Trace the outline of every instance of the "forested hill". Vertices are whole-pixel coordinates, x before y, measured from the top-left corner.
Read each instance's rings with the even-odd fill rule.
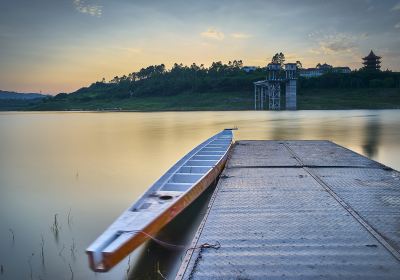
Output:
[[[208,68],[203,65],[194,64],[187,66],[175,63],[171,69],[166,69],[164,64],[150,66],[121,77],[115,77],[110,81],[101,80],[69,94],[61,93],[53,97],[44,98],[36,102],[21,102],[17,104],[0,102],[0,110],[14,109],[23,110],[136,110],[144,111],[149,110],[247,110],[252,109],[254,105],[253,96],[253,82],[265,79],[266,73],[265,68],[258,68],[254,71],[247,72],[242,69],[243,65],[240,60],[235,60],[226,64],[219,62],[215,62]],[[349,74],[333,73],[328,73],[316,78],[298,78],[298,109],[312,109],[392,108],[400,108],[400,73],[388,71],[378,71],[370,72],[359,70]]]
[[[193,64],[189,66],[185,66],[181,64],[174,64],[171,69],[166,69],[164,64],[156,65],[148,67],[121,77],[116,76],[110,82],[102,81],[96,82],[87,87],[82,88],[70,94],[63,93],[56,96],[55,99],[67,99],[71,98],[75,100],[88,101],[98,99],[122,99],[134,97],[159,96],[171,96],[186,93],[234,92],[243,91],[253,91],[253,82],[265,78],[266,73],[264,68],[258,68],[254,71],[248,73],[242,70],[243,65],[241,60],[235,60],[226,64],[219,62],[214,62],[211,66],[207,68],[202,65]],[[390,72],[391,71],[377,72],[354,71],[350,74],[330,73],[326,74],[317,78],[306,79],[301,77],[299,80],[299,89],[307,89],[324,88],[328,89],[337,88],[391,88],[400,87],[400,73]]]
[[[181,64],[174,64],[171,69],[166,69],[165,64],[156,65],[143,68],[138,72],[133,72],[127,75],[120,77],[116,76],[110,82],[103,81],[94,83],[86,88],[82,88],[73,93],[68,96],[87,101],[91,99],[126,98],[132,97],[155,96],[168,96],[175,95],[186,92],[197,92],[197,93],[218,91],[219,92],[252,90],[253,82],[264,78],[265,74],[263,69],[260,68],[255,71],[248,73],[242,70],[242,61],[235,61],[224,64],[220,62],[215,62],[208,68],[194,63],[188,67]],[[67,94],[59,94],[55,98],[66,98]]]
[[[33,99],[42,98],[46,97],[46,95],[35,93],[22,93],[6,91],[0,90],[0,99],[17,100],[28,100]]]

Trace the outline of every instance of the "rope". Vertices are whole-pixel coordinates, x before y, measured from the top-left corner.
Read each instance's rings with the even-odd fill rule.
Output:
[[[219,242],[217,240],[215,244],[213,244],[207,243],[207,242],[197,246],[191,247],[190,247],[186,245],[179,245],[166,242],[159,239],[151,235],[144,231],[140,230],[133,230],[129,231],[122,231],[122,233],[134,234],[135,233],[141,233],[148,237],[158,244],[164,247],[173,249],[177,250],[178,249],[186,249],[186,253],[189,250],[201,249],[206,248],[213,248],[218,250],[221,246]]]
[[[193,266],[191,271],[189,275],[189,279],[193,279],[194,273],[197,268],[199,262],[202,257],[204,247],[205,248],[214,248],[218,250],[220,248],[220,244],[217,240],[216,245],[211,245],[207,243],[203,243],[203,244],[199,246],[195,246],[199,248],[198,254],[194,260]]]

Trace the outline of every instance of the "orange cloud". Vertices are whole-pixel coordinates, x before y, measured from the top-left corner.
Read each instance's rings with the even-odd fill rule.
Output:
[[[218,29],[212,28],[207,29],[209,30],[200,33],[201,36],[207,38],[219,40],[223,40],[225,36],[223,32],[216,30]]]

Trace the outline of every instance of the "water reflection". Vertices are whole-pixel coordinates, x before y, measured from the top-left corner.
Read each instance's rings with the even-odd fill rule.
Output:
[[[174,163],[197,144],[223,128],[238,126],[234,139],[328,139],[400,170],[400,111],[394,110],[379,111],[308,111],[286,112],[205,112],[125,113],[0,113],[0,225],[0,279],[54,279],[66,278],[83,279],[144,279],[148,276],[162,278],[158,271],[167,277],[175,274],[182,251],[171,251],[151,242],[132,253],[128,267],[128,257],[107,274],[96,274],[89,270],[84,250],[107,226]],[[187,244],[194,229],[190,226],[198,222],[196,214],[205,203],[198,202],[184,219],[176,221],[160,235],[160,239],[179,244]],[[53,231],[56,213],[58,232]]]
[[[378,153],[379,142],[381,126],[380,121],[380,119],[378,115],[372,115],[366,123],[365,128],[364,138],[365,138],[364,142],[362,146],[363,150],[363,153],[367,156],[371,158],[374,158]]]

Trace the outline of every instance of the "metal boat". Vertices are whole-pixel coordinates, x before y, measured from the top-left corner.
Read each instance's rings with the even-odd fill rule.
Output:
[[[158,180],[129,208],[86,249],[91,269],[98,272],[105,272],[109,270],[143,243],[154,235],[190,204],[217,179],[224,167],[232,144],[232,129],[225,129],[207,140],[192,150],[173,166]]]

